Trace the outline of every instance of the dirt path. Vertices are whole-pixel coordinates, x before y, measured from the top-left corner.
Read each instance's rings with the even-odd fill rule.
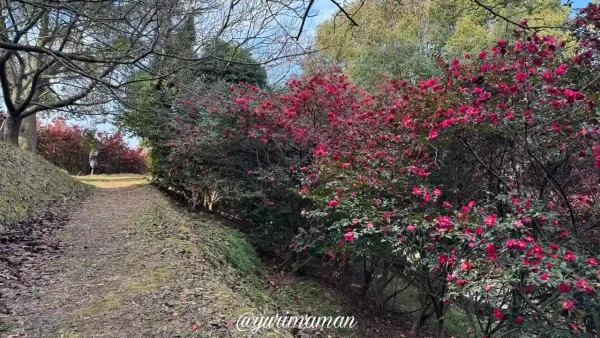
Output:
[[[252,308],[248,301],[242,300],[227,280],[227,271],[219,273],[205,262],[207,256],[193,247],[199,236],[175,214],[162,194],[149,185],[126,186],[133,180],[117,180],[98,184],[111,187],[98,189],[73,214],[70,221],[58,234],[61,249],[59,254],[34,266],[26,274],[37,279],[28,281],[28,288],[3,292],[6,304],[16,322],[11,331],[13,337],[149,337],[196,336],[200,332],[221,337],[231,335],[224,321],[218,321],[220,314],[233,314],[236,309]],[[178,229],[174,233],[166,228]]]

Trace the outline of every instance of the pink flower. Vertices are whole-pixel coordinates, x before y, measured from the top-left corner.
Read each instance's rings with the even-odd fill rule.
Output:
[[[485,218],[485,224],[491,227],[492,227],[496,226],[497,216],[496,214],[492,214]]]
[[[428,139],[430,140],[434,140],[439,137],[439,131],[438,131],[434,129],[433,131],[432,129],[429,133]]]
[[[345,240],[351,243],[355,241],[355,237],[354,232],[348,232],[344,234],[344,238],[347,239]]]
[[[515,76],[515,81],[518,82],[525,82],[527,79],[527,74],[523,73],[520,73]]]
[[[598,260],[594,259],[596,258],[590,257],[587,261],[590,266],[598,266],[599,264]]]
[[[449,231],[453,227],[451,218],[448,216],[441,216],[437,218],[436,223],[436,227],[439,232],[444,232]]]
[[[437,259],[438,264],[443,265],[444,265],[448,264],[449,260],[447,256],[445,255],[439,255]]]
[[[561,284],[559,284],[558,289],[559,292],[565,294],[563,293],[567,293],[571,290],[570,289],[569,285],[564,282],[561,282]]]
[[[410,225],[407,227],[407,231],[412,232],[414,232],[416,230],[416,226],[414,225]]]
[[[323,145],[318,145],[316,149],[314,151],[314,155],[317,157],[321,157],[327,155],[327,152],[325,150],[325,146]]]
[[[524,322],[524,318],[522,316],[518,316],[514,321],[515,324],[518,325],[522,324]]]
[[[331,209],[336,208],[339,204],[340,203],[336,200],[331,200],[329,203],[329,208]]]
[[[587,280],[581,278],[577,280],[577,290],[579,290],[583,289],[586,293],[591,294],[594,292],[593,288],[592,288]]]
[[[485,291],[488,292],[490,292],[492,288],[492,286],[490,285],[486,285],[485,287]]]
[[[525,241],[519,240],[509,240],[506,242],[506,246],[510,249],[515,249],[519,251],[521,251],[525,250],[527,246]]]
[[[568,262],[574,262],[576,259],[576,257],[574,253],[569,251],[569,252],[566,253],[564,257],[564,260]]]
[[[461,266],[461,269],[467,271],[471,271],[472,269],[471,263],[468,261],[464,262]]]
[[[562,304],[563,309],[568,310],[573,310],[575,307],[575,305],[574,301],[570,301],[566,299],[563,299],[563,306]]]
[[[422,191],[420,187],[413,187],[413,188],[412,194],[414,195],[418,195],[416,196],[422,195]]]
[[[566,72],[568,68],[569,67],[565,64],[562,64],[556,69],[555,74],[560,75],[564,75]]]
[[[493,315],[495,319],[499,321],[503,319],[503,314],[500,308],[496,308],[494,311]]]
[[[486,247],[487,256],[491,259],[494,260],[496,260],[498,256],[497,253],[497,249],[495,245],[490,243]]]

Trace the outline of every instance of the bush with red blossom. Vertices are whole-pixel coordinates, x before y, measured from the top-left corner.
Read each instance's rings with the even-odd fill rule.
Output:
[[[597,221],[600,178],[600,131],[595,84],[599,53],[596,36],[600,13],[599,5],[590,5],[576,21],[582,48],[572,57],[563,51],[563,42],[520,30],[513,41],[501,41],[489,51],[447,63],[438,61],[446,71],[445,77],[424,80],[415,85],[404,81],[386,81],[370,92],[355,87],[339,71],[291,81],[285,94],[268,93],[251,86],[234,86],[230,91],[214,96],[195,97],[183,102],[170,144],[168,174],[162,175],[163,185],[178,189],[193,205],[218,201],[225,206],[234,206],[239,191],[254,193],[263,215],[275,215],[283,208],[291,215],[298,210],[281,199],[292,191],[299,192],[303,218],[289,227],[296,235],[290,246],[300,257],[318,257],[343,267],[364,261],[365,291],[372,288],[378,308],[382,309],[390,297],[385,288],[396,275],[422,292],[422,307],[413,327],[415,334],[428,316],[435,315],[439,338],[443,335],[445,315],[450,307],[461,310],[470,321],[470,333],[482,337],[535,335],[595,337],[600,324],[598,290],[600,283],[599,255],[600,225]]]
[[[98,133],[94,130],[84,129],[77,125],[69,125],[62,119],[58,118],[51,122],[38,125],[38,142],[37,149],[38,153],[60,168],[67,170],[70,174],[86,174],[90,172],[89,161],[89,153],[93,148],[99,151],[98,167],[95,173],[109,174],[116,173],[144,173],[146,169],[146,155],[142,149],[133,149],[128,146],[120,132],[110,133]]]

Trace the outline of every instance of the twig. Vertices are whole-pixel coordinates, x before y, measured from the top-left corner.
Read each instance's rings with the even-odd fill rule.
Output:
[[[493,15],[507,22],[526,30],[547,29],[559,29],[563,27],[557,26],[534,26],[532,27],[518,23],[500,14],[495,11],[490,7],[482,3],[478,0],[473,0],[477,5],[491,13]]]
[[[7,275],[0,273],[0,276],[5,278],[6,279],[10,279],[17,280],[17,278],[13,276],[9,275]]]

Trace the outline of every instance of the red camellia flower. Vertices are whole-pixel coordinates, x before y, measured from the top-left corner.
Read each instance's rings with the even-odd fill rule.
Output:
[[[573,310],[575,308],[575,304],[574,301],[570,301],[566,299],[563,299],[563,303],[562,305],[563,309],[568,310]]]
[[[574,262],[576,259],[575,254],[572,252],[567,252],[564,257],[564,260],[568,262]]]
[[[472,269],[471,263],[468,261],[464,262],[461,266],[461,269],[467,271],[471,271]]]
[[[485,224],[491,227],[497,226],[496,225],[497,219],[497,215],[495,214],[494,214],[487,216],[485,219]]]
[[[439,232],[445,232],[451,230],[453,226],[451,218],[448,216],[441,216],[437,218],[436,223],[436,227]]]
[[[510,249],[515,249],[521,251],[525,250],[527,246],[526,242],[521,240],[508,240],[506,244],[506,246]]]
[[[517,325],[519,325],[523,323],[524,322],[524,318],[521,316],[517,316],[519,317],[515,318],[514,323]]]
[[[518,82],[525,82],[527,79],[527,74],[523,73],[520,73],[515,76],[515,81]]]
[[[500,308],[496,308],[494,311],[493,315],[495,319],[499,321],[503,319],[503,314],[501,309]]]
[[[558,291],[561,293],[567,293],[571,290],[570,289],[569,285],[564,282],[561,282],[558,287]]]
[[[344,238],[347,239],[345,240],[351,243],[355,241],[355,237],[354,232],[348,232],[344,234]]]
[[[598,260],[594,259],[596,258],[590,257],[587,261],[590,266],[598,266],[599,264]]]
[[[439,255],[437,259],[438,264],[442,265],[446,265],[448,262],[448,257],[445,255]]]
[[[556,69],[555,74],[560,75],[564,75],[566,72],[568,68],[569,67],[565,64],[562,64]]]
[[[486,247],[487,256],[491,259],[494,260],[496,260],[498,256],[497,253],[497,249],[495,245],[490,243]]]
[[[329,203],[329,208],[331,209],[336,208],[339,204],[340,203],[336,200],[331,200]]]

